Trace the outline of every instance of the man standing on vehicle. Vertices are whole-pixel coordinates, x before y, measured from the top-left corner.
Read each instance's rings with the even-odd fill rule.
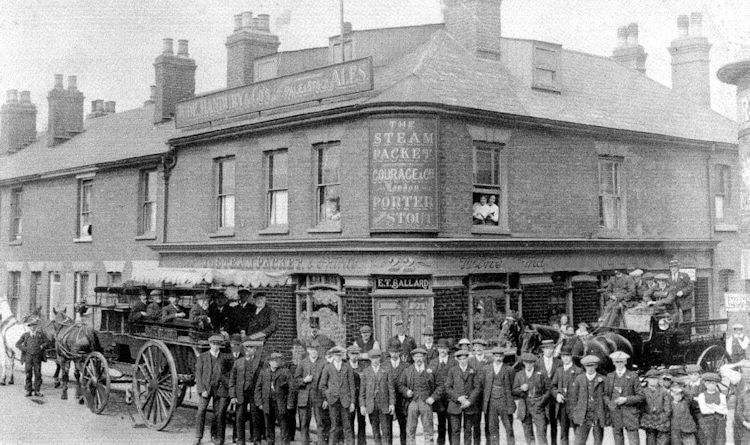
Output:
[[[615,351],[610,356],[616,370],[607,375],[604,390],[604,401],[609,411],[613,433],[615,445],[624,445],[624,431],[628,438],[629,445],[640,445],[639,433],[640,415],[639,406],[645,399],[643,391],[637,374],[626,369],[626,363],[630,356],[622,351]]]
[[[678,318],[677,322],[691,321],[691,311],[693,304],[693,283],[689,275],[680,271],[680,263],[675,258],[669,262],[669,279],[667,283],[669,287],[673,288],[676,298],[675,302],[677,307],[678,314]]]
[[[214,335],[209,338],[210,350],[201,354],[196,361],[195,378],[197,392],[199,396],[196,420],[196,445],[200,444],[204,431],[205,418],[209,402],[213,399],[213,411],[214,415],[211,424],[211,435],[214,443],[220,445],[224,444],[225,426],[225,417],[228,405],[229,387],[229,378],[233,361],[225,354],[221,352],[221,348],[224,343],[224,338],[220,335]]]

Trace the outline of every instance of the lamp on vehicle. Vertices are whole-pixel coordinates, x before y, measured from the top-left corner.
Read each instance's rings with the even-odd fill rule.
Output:
[[[667,318],[663,318],[659,320],[658,325],[659,329],[664,331],[665,330],[669,329],[670,325],[671,324],[669,319]]]

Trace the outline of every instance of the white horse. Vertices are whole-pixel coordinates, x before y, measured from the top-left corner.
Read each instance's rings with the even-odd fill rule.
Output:
[[[16,344],[23,334],[29,330],[25,324],[17,320],[12,312],[8,301],[7,296],[0,296],[0,338],[2,342],[0,346],[0,385],[5,385],[7,380],[9,385],[14,383],[14,368],[16,359],[20,360],[21,352],[16,348]]]

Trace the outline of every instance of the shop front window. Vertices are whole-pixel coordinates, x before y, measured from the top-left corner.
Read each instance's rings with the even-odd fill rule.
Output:
[[[302,339],[310,338],[310,317],[318,318],[320,326],[320,332],[337,344],[345,344],[346,336],[345,326],[343,322],[343,307],[341,295],[340,277],[333,275],[312,275],[307,277],[306,284],[297,295],[298,314],[297,318],[298,336]]]

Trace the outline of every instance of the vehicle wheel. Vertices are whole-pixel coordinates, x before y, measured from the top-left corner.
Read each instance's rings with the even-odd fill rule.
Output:
[[[725,349],[718,345],[712,345],[703,351],[698,359],[697,363],[704,372],[718,372],[721,366],[729,362],[729,357]]]
[[[83,368],[82,377],[82,385],[86,402],[89,409],[96,414],[100,414],[105,408],[108,402],[110,391],[111,380],[109,372],[109,367],[106,359],[100,352],[92,352],[87,357]]]
[[[161,430],[168,424],[178,404],[179,384],[174,358],[167,346],[162,341],[149,340],[138,351],[133,371],[133,396],[136,408],[147,426],[152,429]]]

